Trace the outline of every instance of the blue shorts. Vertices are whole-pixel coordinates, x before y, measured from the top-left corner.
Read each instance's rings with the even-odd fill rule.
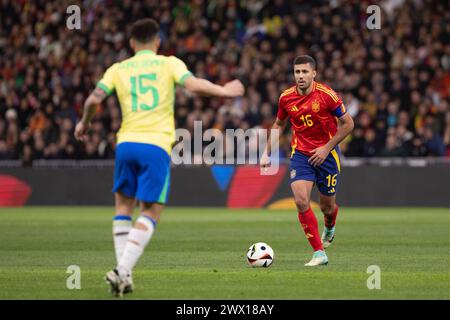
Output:
[[[320,193],[326,196],[331,196],[335,195],[337,189],[340,173],[340,152],[338,146],[332,150],[324,162],[320,166],[316,167],[312,166],[308,161],[310,157],[296,150],[291,158],[290,165],[290,181],[291,183],[297,180],[306,180],[315,182]]]
[[[124,142],[117,145],[114,175],[114,183],[113,192],[120,192],[126,196],[135,198],[138,200],[151,203],[155,202],[165,204],[167,200],[170,184],[170,158],[166,151],[159,147],[151,144],[128,142]]]

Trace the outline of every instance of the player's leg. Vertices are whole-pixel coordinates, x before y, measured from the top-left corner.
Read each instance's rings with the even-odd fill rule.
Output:
[[[132,228],[132,216],[136,202],[135,197],[137,186],[137,174],[138,170],[137,165],[133,158],[132,146],[128,143],[122,143],[117,146],[114,175],[114,184],[113,191],[115,195],[115,207],[116,213],[113,219],[113,225],[112,230],[115,250],[117,263],[118,263],[125,249],[129,234]],[[112,270],[107,273],[105,278],[111,287],[111,291],[114,295],[118,295],[120,291],[123,293],[132,292],[132,280],[131,275],[123,281],[119,276],[117,270]],[[119,291],[119,286],[123,287]]]
[[[140,202],[141,215],[136,221],[129,234],[127,243],[123,254],[118,264],[117,270],[121,276],[127,276],[131,274],[139,259],[142,255],[146,247],[150,241],[155,231],[157,223],[164,207],[163,204],[156,203]]]
[[[133,146],[129,143],[122,143],[117,145],[114,174],[114,185],[113,190],[115,198],[115,216],[113,219],[113,235],[117,262],[119,261],[124,249],[130,231],[132,226],[132,215],[136,204],[135,197],[137,189],[137,177],[138,169],[137,164],[133,157]]]
[[[334,149],[324,162],[317,168],[318,174],[317,184],[320,194],[320,199],[319,201],[321,210],[324,216],[324,230],[322,234],[322,240],[324,248],[328,248],[334,240],[336,219],[338,212],[338,206],[336,203],[336,193],[340,177],[340,162],[338,152]]]
[[[136,199],[139,200],[141,213],[129,234],[125,248],[117,267],[118,272],[120,277],[125,279],[130,275],[151,239],[156,228],[161,213],[167,200],[170,183],[170,158],[166,151],[156,146],[143,144],[137,144],[139,151],[139,172],[137,178],[137,184]]]
[[[116,214],[113,219],[113,236],[116,255],[116,259],[117,263],[118,263],[123,253],[128,237],[130,231],[132,227],[132,217],[136,202],[135,197],[129,197],[125,195],[119,191],[115,193],[115,204]]]
[[[298,219],[310,244],[313,249],[313,259],[304,266],[313,266],[328,264],[328,259],[323,249],[322,242],[320,238],[317,219],[316,219],[315,215],[310,206],[310,196],[314,181],[298,180],[291,183],[291,188],[293,192],[295,201],[298,211]]]
[[[314,251],[323,250],[322,244],[320,240],[318,228],[318,223],[314,213],[310,206],[310,196],[311,192],[314,182],[312,181],[300,180],[292,182],[291,187],[295,201],[298,211],[298,217],[299,221],[310,244]]]
[[[333,241],[335,236],[335,227],[336,219],[338,212],[338,206],[336,203],[336,195],[330,196],[326,196],[320,193],[320,207],[322,212],[324,216],[324,230],[322,234],[322,239],[323,245],[325,249],[329,247]]]
[[[310,244],[314,251],[312,260],[306,265],[309,266],[327,264],[328,260],[324,251],[321,240],[319,235],[318,224],[316,217],[310,206],[310,198],[312,187],[314,186],[315,176],[315,172],[308,162],[308,157],[300,153],[296,152],[291,159],[291,171],[290,175],[291,181],[291,186],[298,212],[298,219]]]

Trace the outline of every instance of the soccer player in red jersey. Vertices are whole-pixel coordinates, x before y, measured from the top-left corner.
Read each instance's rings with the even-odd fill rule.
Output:
[[[299,221],[310,244],[314,251],[312,260],[304,266],[326,265],[328,261],[324,248],[330,246],[334,238],[336,217],[338,212],[338,207],[336,203],[336,192],[340,175],[340,165],[338,144],[351,132],[354,126],[351,116],[347,113],[343,102],[331,88],[324,84],[314,81],[316,74],[316,62],[312,57],[305,55],[297,57],[294,61],[294,74],[296,85],[289,88],[280,95],[277,118],[271,129],[284,129],[289,117],[293,132],[290,171],[291,187],[298,210]],[[317,220],[310,206],[310,196],[313,185],[317,184],[320,195],[320,207],[324,216],[325,228],[320,239]],[[270,162],[270,144],[268,143],[260,164],[262,168],[268,167]]]

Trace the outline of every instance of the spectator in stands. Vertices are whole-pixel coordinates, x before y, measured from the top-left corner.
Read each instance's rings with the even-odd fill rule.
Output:
[[[223,1],[135,1],[113,2],[106,0],[89,1],[82,4],[83,19],[81,30],[67,30],[59,2],[33,1],[0,1],[0,140],[0,159],[21,159],[29,166],[34,159],[106,159],[114,157],[115,142],[114,135],[120,126],[120,112],[116,98],[111,95],[98,111],[93,123],[91,137],[84,147],[73,141],[73,126],[81,112],[82,103],[101,76],[107,66],[132,54],[122,27],[139,18],[150,16],[161,22],[161,54],[179,56],[200,76],[219,83],[238,76],[246,83],[247,95],[240,101],[224,103],[221,99],[189,96],[181,87],[177,89],[176,126],[191,129],[194,120],[202,120],[205,128],[214,129],[268,127],[276,114],[278,95],[292,83],[291,71],[293,58],[299,54],[311,54],[317,59],[319,79],[337,90],[355,121],[355,130],[343,150],[345,155],[354,157],[391,156],[450,156],[450,45],[448,21],[450,14],[449,3],[435,0],[385,1],[382,5],[385,16],[381,30],[369,31],[361,24],[361,18],[366,16],[366,2],[358,3],[338,0],[332,3],[318,1],[309,3],[283,0]],[[281,148],[289,155],[289,130],[285,131]]]
[[[428,151],[428,155],[433,156],[443,156],[445,153],[445,146],[441,137],[429,126],[427,126],[424,131],[425,145]]]

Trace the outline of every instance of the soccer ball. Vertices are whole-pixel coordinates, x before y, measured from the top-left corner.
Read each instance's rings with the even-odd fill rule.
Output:
[[[247,255],[247,260],[249,264],[253,267],[268,267],[272,264],[274,257],[274,252],[272,248],[267,244],[262,242],[254,243],[248,250]]]

